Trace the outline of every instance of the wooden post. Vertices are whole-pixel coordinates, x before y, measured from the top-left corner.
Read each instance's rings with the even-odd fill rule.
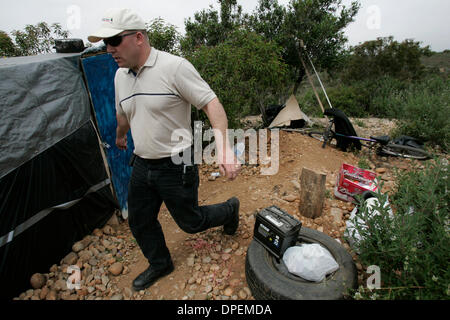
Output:
[[[323,207],[325,196],[325,190],[326,174],[321,173],[317,173],[307,168],[303,168],[302,173],[300,179],[300,199],[299,210],[301,215],[305,217],[314,219],[322,215]]]

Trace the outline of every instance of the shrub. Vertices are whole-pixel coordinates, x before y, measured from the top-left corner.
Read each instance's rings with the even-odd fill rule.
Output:
[[[367,115],[383,118],[396,118],[401,113],[399,110],[399,103],[402,101],[405,91],[409,84],[407,81],[402,81],[389,76],[385,76],[380,78],[372,80],[368,80],[355,83],[354,85],[361,94],[365,96],[366,106],[365,105]]]
[[[409,82],[399,80],[389,76],[385,76],[377,79],[357,81],[350,85],[339,83],[330,83],[326,90],[333,107],[342,110],[348,117],[364,117],[371,116],[383,118],[394,118],[401,114],[399,110],[399,104],[402,100],[409,85]],[[298,96],[299,103],[308,115],[315,116],[321,116],[321,111],[312,89],[303,90]],[[321,90],[319,96],[325,108],[329,107],[324,94]]]
[[[387,75],[400,79],[419,79],[423,74],[425,69],[420,59],[424,55],[430,56],[431,52],[429,46],[421,47],[420,42],[415,42],[411,39],[407,39],[400,43],[396,41],[391,36],[365,42],[357,46],[351,48],[351,55],[349,56],[343,76],[344,81],[351,83],[356,80],[375,79]]]
[[[339,85],[326,89],[327,94],[333,108],[339,109],[344,112],[347,116],[356,117],[363,117],[367,115],[366,110],[365,112],[366,100],[364,94],[355,87],[351,86]],[[299,104],[303,112],[311,116],[321,116],[322,112],[318,104],[317,99],[312,89],[308,89],[298,96]],[[319,97],[325,109],[330,108],[324,93],[320,90]]]
[[[202,76],[215,92],[221,101],[227,113],[230,127],[239,126],[239,120],[244,116],[250,114],[259,114],[262,108],[272,103],[277,103],[276,97],[285,95],[288,78],[288,67],[280,58],[280,48],[273,42],[266,42],[260,35],[244,30],[235,30],[226,41],[213,47],[201,46],[187,57],[197,69]]]
[[[402,113],[398,115],[400,121],[398,127],[393,133],[393,135],[400,135],[400,134],[412,136],[435,145],[440,145],[444,151],[449,151],[450,131],[450,119],[448,115],[450,112],[449,100],[450,102],[449,80],[436,76],[414,84],[405,94],[404,99],[398,101],[398,109]]]
[[[397,190],[390,199],[395,215],[389,215],[387,208],[375,207],[381,215],[369,215],[363,205],[358,215],[361,220],[352,220],[363,239],[356,245],[361,263],[367,266],[376,265],[380,267],[382,284],[382,288],[375,291],[370,291],[361,287],[354,295],[358,298],[401,299],[448,299],[450,295],[450,270],[447,265],[450,260],[450,231],[449,196],[448,191],[450,187],[449,178],[449,162],[445,159],[436,159],[427,164],[425,169],[415,168],[409,172],[397,174]],[[385,203],[387,195],[378,193],[377,197],[380,203]]]

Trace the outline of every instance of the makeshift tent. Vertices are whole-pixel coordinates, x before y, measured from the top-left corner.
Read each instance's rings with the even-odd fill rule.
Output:
[[[0,146],[0,298],[11,298],[31,287],[29,280],[33,272],[47,273],[53,264],[59,264],[60,260],[70,252],[73,244],[98,227],[102,227],[119,206],[113,192],[99,142],[95,124],[91,116],[91,105],[88,92],[84,83],[80,63],[80,54],[51,54],[27,57],[0,59]]]
[[[291,95],[287,102],[285,107],[281,110],[269,126],[269,128],[280,127],[289,127],[293,121],[297,121],[301,120],[303,122],[303,126],[306,124],[312,125],[312,121],[307,117],[307,115],[302,112],[296,99],[294,95]]]

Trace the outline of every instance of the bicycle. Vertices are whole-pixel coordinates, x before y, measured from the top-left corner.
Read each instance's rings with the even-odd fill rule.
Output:
[[[322,149],[328,144],[334,144],[336,147],[345,151],[349,148],[353,148],[361,150],[361,146],[369,148],[370,150],[375,149],[377,155],[386,156],[392,156],[422,160],[430,158],[430,155],[424,150],[420,146],[417,142],[412,146],[393,143],[389,136],[382,136],[366,138],[357,136],[355,131],[350,121],[343,112],[337,109],[327,109],[324,114],[331,117],[324,131],[310,131],[306,133],[311,137],[322,142]]]

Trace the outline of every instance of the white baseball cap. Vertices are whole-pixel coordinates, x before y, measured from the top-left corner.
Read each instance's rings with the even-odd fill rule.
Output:
[[[130,9],[112,8],[107,10],[102,19],[102,24],[101,28],[94,33],[92,35],[88,36],[88,40],[93,43],[97,42],[105,38],[113,37],[126,30],[145,30],[146,28],[144,21],[137,15],[137,13]]]

